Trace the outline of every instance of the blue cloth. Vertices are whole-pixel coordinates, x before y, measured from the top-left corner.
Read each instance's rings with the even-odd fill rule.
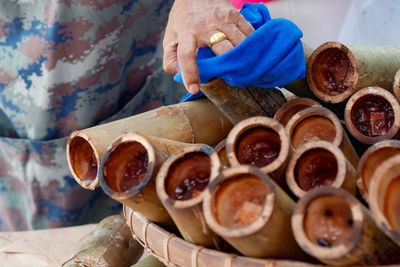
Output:
[[[233,86],[243,87],[252,86],[267,88],[278,86],[282,86],[300,78],[305,78],[305,61],[303,49],[300,39],[302,36],[302,32],[295,24],[288,20],[280,18],[278,19],[271,19],[268,9],[264,4],[254,4],[245,3],[240,12],[254,27],[255,31],[237,46],[226,53],[216,56],[209,47],[200,48],[197,57],[197,63],[201,82],[205,83],[214,78],[222,78],[229,84]],[[188,93],[185,97],[183,101],[191,100],[200,97],[202,93],[193,96]],[[174,78],[177,82],[183,83],[180,71]]]

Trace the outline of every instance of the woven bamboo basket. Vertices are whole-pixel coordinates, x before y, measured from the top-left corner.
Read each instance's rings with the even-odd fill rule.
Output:
[[[163,229],[139,213],[133,211],[124,205],[124,215],[134,237],[145,249],[149,253],[153,255],[167,266],[172,267],[201,267],[205,266],[210,267],[286,267],[309,267],[326,266],[286,260],[260,259],[245,257],[234,254],[230,254],[202,247],[188,242]]]
[[[230,254],[202,247],[188,242],[167,231],[137,212],[133,211],[124,205],[124,213],[127,223],[131,230],[133,237],[143,246],[146,251],[155,257],[167,266],[172,267],[262,267],[327,267],[328,265],[321,265],[289,260],[261,259],[240,256],[235,254]],[[386,267],[391,267],[400,266],[400,265],[383,265]]]

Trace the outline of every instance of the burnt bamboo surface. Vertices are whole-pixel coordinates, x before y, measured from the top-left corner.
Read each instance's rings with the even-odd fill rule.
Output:
[[[255,116],[263,116],[272,117],[279,108],[286,103],[286,99],[280,90],[273,88],[246,87],[242,88],[230,85],[221,79],[215,79],[207,83],[202,85],[201,90],[211,102],[213,102],[230,121],[235,124],[245,119]]]

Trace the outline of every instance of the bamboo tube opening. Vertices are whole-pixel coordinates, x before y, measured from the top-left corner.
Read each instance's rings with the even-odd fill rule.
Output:
[[[200,194],[205,189],[209,182],[211,168],[211,164],[209,156],[202,152],[192,152],[186,154],[181,158],[176,161],[170,166],[165,182],[166,192],[171,199],[178,200],[186,200],[194,198]]]
[[[76,135],[74,136],[71,135],[67,145],[67,158],[70,169],[76,181],[83,187],[87,189],[94,189],[98,185],[97,176],[99,161],[97,154],[94,151],[89,139],[85,138],[85,136]]]
[[[400,155],[396,155],[382,163],[374,173],[370,186],[370,192],[368,200],[373,214],[379,227],[387,234],[392,237],[396,243],[400,244],[400,174],[399,170],[400,160]]]
[[[321,99],[327,102],[338,103],[343,101],[351,95],[354,91],[358,80],[357,65],[355,58],[351,51],[345,45],[335,42],[327,42],[318,47],[312,54],[309,60],[307,68],[307,77],[309,85],[314,94]]]
[[[126,192],[139,185],[146,176],[148,164],[148,153],[144,146],[137,142],[133,141],[134,142],[129,142],[119,145],[115,150],[111,152],[104,166],[103,172],[107,175],[104,175],[106,182],[111,189],[117,192]]]
[[[296,240],[303,249],[311,255],[320,259],[332,259],[339,258],[349,253],[357,243],[362,233],[363,223],[364,217],[362,213],[361,207],[354,198],[346,191],[341,189],[330,187],[321,187],[313,190],[308,193],[298,202],[292,217],[292,228]]]
[[[329,142],[333,142],[336,136],[336,133],[334,125],[330,120],[321,116],[313,116],[306,119],[308,120],[304,120],[297,125],[293,131],[292,138],[292,144],[295,149],[299,147],[300,145],[317,140],[324,140]]]
[[[385,140],[375,144],[366,150],[360,159],[357,171],[358,175],[357,184],[363,197],[367,200],[369,191],[369,187],[375,171],[384,161],[395,155],[400,154],[400,141],[396,140]]]
[[[257,232],[268,222],[273,212],[275,200],[275,186],[268,180],[268,176],[260,171],[260,170],[248,165],[242,165],[223,170],[216,180],[209,185],[204,196],[203,209],[206,221],[212,230],[222,237],[235,238],[248,236]]]
[[[145,186],[151,178],[156,164],[156,152],[152,145],[142,136],[135,133],[127,133],[114,141],[106,152],[101,162],[100,168],[102,171],[99,175],[99,181],[104,192],[114,199],[118,200],[122,200],[130,198],[138,194],[140,190]]]
[[[345,112],[345,119],[346,125],[352,135],[362,142],[370,144],[385,139],[390,139],[397,133],[400,126],[400,105],[392,94],[381,88],[377,87],[370,87],[360,90],[351,97],[346,105]]]
[[[270,129],[263,127],[257,127],[247,130],[241,134],[237,141],[236,146],[236,153],[238,160],[240,164],[246,164],[258,167],[260,168],[265,166],[276,160],[279,154],[281,146],[280,138],[278,134],[274,131]]]
[[[400,103],[400,68],[396,73],[394,78],[393,85],[393,91],[396,98]]]
[[[274,118],[276,120],[282,124],[284,126],[286,126],[290,119],[296,114],[300,111],[310,107],[322,106],[317,102],[309,98],[296,98],[289,101],[284,105],[275,113]]]
[[[216,178],[220,170],[221,165],[217,155],[211,147],[201,144],[195,144],[183,148],[171,155],[164,163],[159,170],[156,181],[157,194],[164,206],[176,209],[183,209],[197,205],[202,202],[203,196],[206,188],[211,181]]]
[[[304,144],[321,140],[329,142],[339,146],[342,142],[344,133],[339,120],[334,114],[327,109],[322,107],[310,107],[299,112],[290,119],[286,126],[286,131],[288,132],[292,147],[295,149]]]
[[[326,196],[321,196],[311,201],[306,208],[304,222],[304,228],[306,235],[310,241],[322,247],[330,247],[335,246],[350,238],[354,224],[351,210],[347,202],[343,199],[337,196],[331,195],[324,195]]]
[[[242,121],[235,126],[228,135],[226,146],[228,160],[231,166],[236,166],[245,164],[255,166],[261,169],[263,172],[268,173],[275,171],[282,166],[288,157],[290,147],[288,137],[283,126],[273,119],[265,117],[253,117]]]
[[[226,139],[224,139],[214,148],[215,154],[216,152],[220,161],[221,165],[222,168],[226,168],[229,167],[229,164],[226,151]]]
[[[297,149],[289,163],[286,172],[287,183],[290,189],[296,196],[300,198],[304,196],[306,192],[314,188],[324,186],[342,187],[345,182],[347,167],[346,160],[340,149],[331,143],[324,141],[319,141],[305,144]]]
[[[387,100],[382,97],[378,96],[370,95],[366,95],[357,100],[354,104],[353,108],[351,112],[351,119],[357,130],[361,133],[368,136],[376,136],[385,134],[390,129],[393,124],[394,120],[394,113],[392,108]]]
[[[308,151],[301,156],[298,160],[296,164],[294,173],[296,182],[301,189],[305,191],[308,191],[315,187],[326,186],[331,185],[334,181],[337,175],[338,170],[338,166],[337,161],[334,155],[328,151],[321,149],[314,149]]]
[[[260,217],[266,200],[267,188],[264,183],[260,179],[253,175],[248,175],[239,175],[223,182],[215,194],[215,199],[214,208],[216,220],[224,227],[234,229],[245,227],[252,223]]]

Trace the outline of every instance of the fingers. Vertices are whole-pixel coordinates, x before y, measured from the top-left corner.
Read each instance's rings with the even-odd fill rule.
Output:
[[[246,19],[241,15],[237,13],[231,16],[232,20],[231,23],[219,25],[219,30],[226,35],[228,40],[225,40],[217,43],[212,46],[212,50],[216,55],[220,55],[227,52],[232,49],[239,44],[248,36],[255,31],[253,27],[248,21],[247,23]]]
[[[163,69],[167,72],[173,74],[175,74],[179,72],[178,66],[177,53],[177,49],[178,45],[177,38],[176,34],[170,29],[172,28],[168,25],[166,29],[163,41],[163,48],[164,52],[163,57]]]
[[[198,92],[200,88],[200,81],[196,58],[199,47],[203,47],[208,45],[210,36],[219,30],[227,36],[227,40],[223,40],[212,45],[212,49],[216,55],[220,55],[229,51],[239,44],[254,31],[253,27],[231,6],[229,1],[223,1],[227,5],[219,3],[207,5],[201,4],[195,5],[196,1],[185,1],[175,1],[170,13],[163,45],[164,50],[163,61],[163,66],[164,70],[175,75],[179,71],[178,64],[181,71],[183,82],[186,88],[190,93],[194,94]],[[197,12],[192,12],[190,7],[192,7]]]
[[[224,40],[222,41],[217,43],[213,45],[212,46],[211,48],[213,52],[217,55],[220,55],[225,53],[229,51],[234,48],[233,44],[228,40]]]
[[[239,15],[237,18],[237,20],[236,24],[239,29],[246,37],[248,36],[255,31],[252,25],[240,14]]]
[[[177,42],[166,44],[165,44],[164,48],[163,63],[163,69],[167,72],[173,74],[177,74],[179,71],[178,66],[177,49],[178,45]]]
[[[246,37],[238,28],[236,25],[232,24],[230,25],[225,25],[225,26],[220,28],[221,31],[226,34],[227,38],[230,40],[234,47],[235,46],[236,46],[242,42]]]
[[[195,94],[199,92],[200,88],[200,82],[199,73],[196,60],[197,50],[196,40],[194,36],[186,35],[180,35],[187,38],[178,40],[179,46],[178,44],[177,52],[178,62],[180,66],[182,74],[182,77],[185,87],[190,93]]]

